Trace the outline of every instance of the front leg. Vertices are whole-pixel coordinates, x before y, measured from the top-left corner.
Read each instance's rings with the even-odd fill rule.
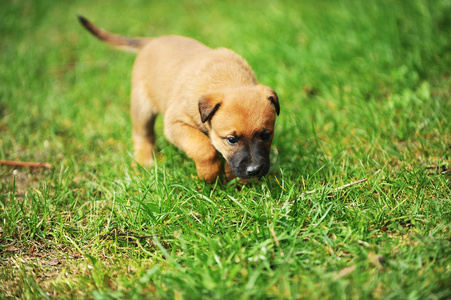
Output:
[[[208,136],[207,136],[198,129],[180,120],[174,120],[169,117],[171,116],[165,116],[165,127],[164,129],[165,135],[169,141],[181,149],[195,162],[197,171],[199,178],[208,183],[213,183],[216,179],[220,170],[221,161],[216,150],[212,145]]]

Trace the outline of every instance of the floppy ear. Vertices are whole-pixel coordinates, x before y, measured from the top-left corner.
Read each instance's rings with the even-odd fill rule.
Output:
[[[278,97],[275,91],[272,90],[272,95],[267,98],[274,106],[276,111],[276,114],[279,115],[280,111],[280,107],[278,99]]]
[[[222,104],[223,96],[221,93],[212,93],[203,96],[199,99],[198,106],[199,111],[202,123],[204,123],[211,119],[216,112]]]

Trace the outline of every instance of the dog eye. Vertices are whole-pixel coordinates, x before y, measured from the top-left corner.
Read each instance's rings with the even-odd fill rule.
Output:
[[[262,132],[260,136],[261,140],[265,142],[270,140],[271,136],[271,132],[267,131],[263,132]]]
[[[238,143],[238,139],[236,137],[230,136],[232,137],[227,137],[226,139],[229,144],[233,146],[237,145]]]

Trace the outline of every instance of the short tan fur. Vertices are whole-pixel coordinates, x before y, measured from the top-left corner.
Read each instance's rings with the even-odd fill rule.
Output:
[[[97,27],[80,15],[79,19],[83,26],[99,39],[118,48],[138,53],[132,70],[131,114],[133,126],[132,135],[136,162],[149,167],[153,162],[155,137],[154,124],[156,116],[160,114],[164,116],[164,132],[167,139],[185,152],[195,162],[198,176],[207,182],[214,182],[220,172],[221,164],[219,153],[226,159],[225,171],[227,178],[239,177],[243,178],[262,177],[269,171],[269,152],[274,133],[275,118],[280,109],[276,93],[270,88],[259,84],[251,68],[245,60],[232,51],[224,48],[212,49],[190,38],[179,36],[166,36],[151,38],[130,38],[110,33]]]

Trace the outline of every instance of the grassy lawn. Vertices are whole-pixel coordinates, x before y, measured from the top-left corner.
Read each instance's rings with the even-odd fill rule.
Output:
[[[84,1],[8,0],[0,2],[0,160],[43,162],[52,164],[52,169],[0,166],[0,298],[191,299],[450,299],[451,289],[451,0],[369,1],[345,0],[293,1],[144,1]],[[129,115],[130,73],[135,55],[113,49],[97,41],[79,25],[75,15],[82,14],[100,26],[117,33],[132,36],[182,35],[192,37],[214,48],[224,46],[242,55],[252,66],[260,82],[277,90],[281,105],[272,152],[272,169],[264,179],[241,182],[205,184],[197,178],[194,162],[164,139],[161,117],[157,122],[157,164],[150,170],[132,167],[131,121]]]

